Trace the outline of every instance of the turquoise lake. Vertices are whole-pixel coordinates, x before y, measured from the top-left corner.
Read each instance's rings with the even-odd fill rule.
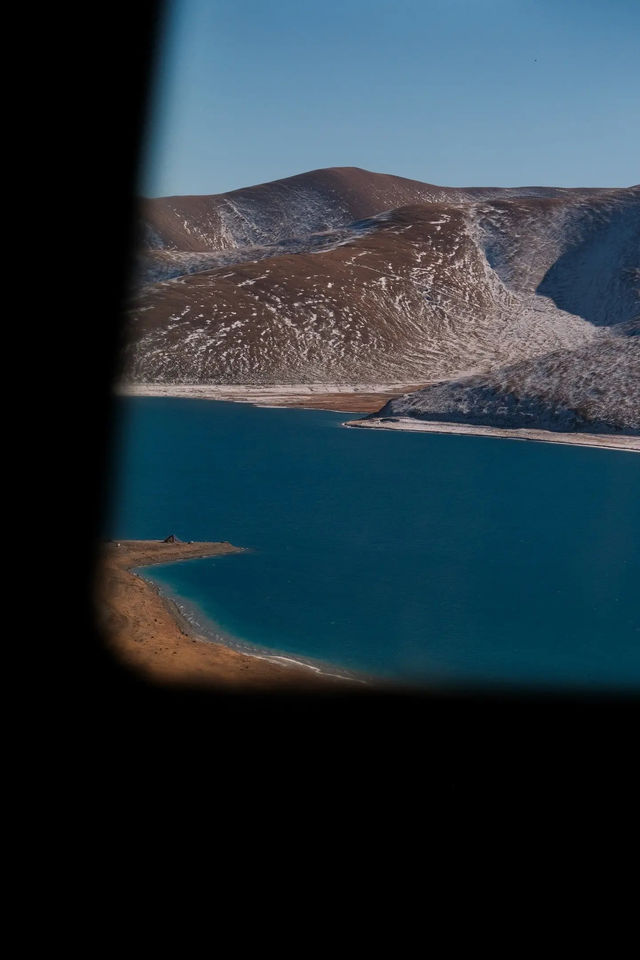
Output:
[[[172,533],[184,540],[228,540],[249,550],[245,553],[147,568],[141,572],[181,599],[203,629],[219,630],[239,645],[410,683],[450,687],[618,690],[640,689],[640,456],[633,453],[480,437],[344,429],[340,424],[356,415],[295,409],[259,409],[248,405],[184,399],[138,398],[117,401],[120,435],[107,537],[157,539]]]

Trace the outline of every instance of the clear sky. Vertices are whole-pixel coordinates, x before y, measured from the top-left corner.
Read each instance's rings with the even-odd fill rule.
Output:
[[[328,166],[355,166],[444,185],[487,185],[626,186],[640,182],[640,0],[167,0],[140,189],[145,196],[216,193]]]

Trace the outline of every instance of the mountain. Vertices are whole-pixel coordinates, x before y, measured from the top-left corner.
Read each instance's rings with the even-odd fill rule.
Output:
[[[141,250],[123,357],[122,378],[134,382],[217,384],[426,384],[413,399],[392,400],[393,414],[434,418],[447,409],[450,415],[496,417],[506,403],[512,416],[563,421],[583,410],[603,424],[614,424],[615,395],[633,375],[638,339],[627,332],[640,313],[640,188],[448,188],[350,168],[330,168],[217,196],[150,199],[141,203]],[[598,378],[610,378],[611,396],[601,407],[582,396]],[[620,430],[636,422],[625,413]]]

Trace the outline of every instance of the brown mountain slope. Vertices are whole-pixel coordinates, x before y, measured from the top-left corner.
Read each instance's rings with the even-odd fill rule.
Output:
[[[406,207],[374,219],[364,231],[321,253],[286,254],[185,276],[145,289],[133,313],[126,363],[128,378],[139,381],[236,383],[349,382],[416,382],[450,376],[457,372],[493,366],[587,341],[593,334],[592,325],[558,309],[552,303],[508,290],[488,265],[472,218],[466,207],[438,203]]]

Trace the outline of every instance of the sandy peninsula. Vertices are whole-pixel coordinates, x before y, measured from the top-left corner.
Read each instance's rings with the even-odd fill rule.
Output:
[[[104,545],[96,589],[96,607],[98,622],[108,647],[118,660],[146,679],[161,684],[238,691],[306,691],[347,692],[366,689],[362,681],[343,678],[281,657],[251,656],[198,635],[171,600],[163,596],[155,586],[132,572],[132,568],[196,558],[222,555],[237,552],[241,549],[225,542],[193,543],[150,541],[114,541]]]
[[[595,447],[640,453],[640,437],[610,434],[565,433],[534,429],[507,429],[489,426],[419,420],[411,417],[377,418],[346,421],[344,426],[359,428],[386,429],[432,433],[486,436],[508,439]]]

